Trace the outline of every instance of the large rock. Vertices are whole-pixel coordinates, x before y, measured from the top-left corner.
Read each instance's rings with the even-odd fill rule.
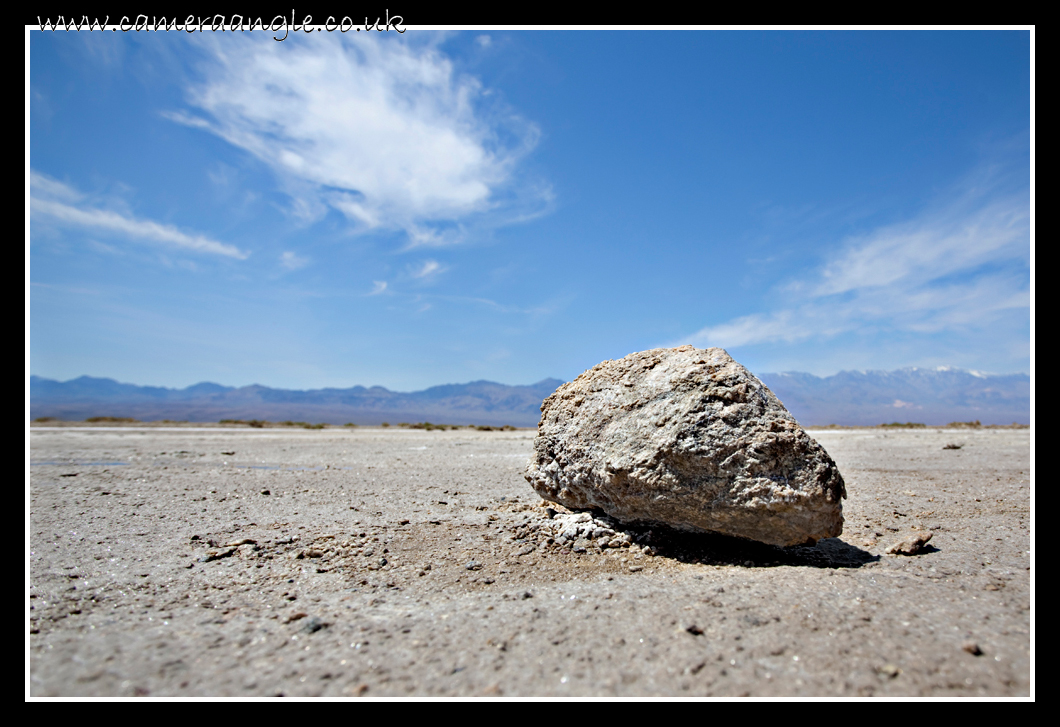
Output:
[[[654,349],[603,362],[561,387],[544,401],[533,454],[524,476],[542,497],[572,509],[599,509],[623,522],[661,522],[680,529],[715,532],[783,546],[807,543],[842,533],[842,499],[846,496],[844,482],[835,464],[822,447],[806,433],[768,388],[722,349],[684,346],[672,349]]]

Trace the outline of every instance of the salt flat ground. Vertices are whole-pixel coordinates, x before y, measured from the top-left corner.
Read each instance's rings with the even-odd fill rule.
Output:
[[[836,460],[848,484],[845,533],[811,548],[777,549],[724,538],[632,529],[634,547],[575,550],[547,540],[548,514],[522,477],[534,432],[120,428],[111,430],[34,428],[31,434],[29,562],[29,693],[33,696],[755,696],[1031,696],[1029,431],[1025,430],[852,430],[811,432]],[[933,532],[929,552],[909,557],[885,555],[886,546],[917,529]]]

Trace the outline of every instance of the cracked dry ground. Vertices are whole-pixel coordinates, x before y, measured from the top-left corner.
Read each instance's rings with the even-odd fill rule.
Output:
[[[778,549],[724,538],[633,528],[545,507],[521,477],[534,432],[419,431],[370,429],[317,431],[132,428],[105,430],[74,428],[31,430],[28,626],[29,695],[406,696],[900,696],[1027,696],[1031,690],[1029,433],[1025,430],[811,431],[836,460],[848,483],[845,533],[811,548]],[[909,557],[886,555],[890,543],[925,529],[934,534],[924,553]]]

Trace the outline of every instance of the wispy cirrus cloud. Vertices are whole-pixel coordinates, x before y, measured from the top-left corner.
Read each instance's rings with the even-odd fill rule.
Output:
[[[292,39],[283,44],[258,42],[225,43],[208,38],[202,45],[206,55],[201,80],[188,87],[188,100],[198,113],[180,111],[167,114],[171,120],[207,130],[253,155],[275,172],[297,216],[314,221],[332,208],[348,218],[357,230],[404,230],[412,247],[448,245],[463,239],[467,220],[488,214],[507,214],[509,222],[528,216],[528,208],[547,204],[551,197],[547,186],[520,185],[514,174],[517,161],[535,146],[539,135],[536,126],[511,113],[488,109],[482,102],[486,94],[476,79],[460,75],[436,47],[407,39],[352,37],[314,37],[311,42]]]
[[[785,303],[765,312],[743,316],[703,328],[680,341],[697,345],[731,347],[769,343],[789,343],[828,338],[848,332],[881,329],[927,334],[953,330],[982,328],[1008,311],[1029,308],[1029,201],[1025,194],[995,196],[978,191],[904,223],[882,227],[864,235],[845,239],[834,257],[809,274],[769,292],[772,298]]]
[[[285,268],[292,271],[302,268],[309,264],[310,260],[307,258],[302,257],[291,251],[286,251],[281,254],[280,259],[281,265]]]
[[[54,224],[117,234],[136,240],[157,243],[191,252],[217,255],[245,260],[249,254],[232,245],[220,242],[206,236],[184,231],[173,225],[135,217],[128,214],[96,206],[87,201],[84,195],[70,186],[36,171],[31,171],[31,214],[39,219],[45,219]]]
[[[425,279],[430,278],[446,270],[438,261],[429,259],[424,261],[419,265],[412,269],[410,273],[414,279]]]

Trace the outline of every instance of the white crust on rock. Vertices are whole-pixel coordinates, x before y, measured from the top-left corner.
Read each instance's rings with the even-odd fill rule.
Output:
[[[715,532],[782,546],[801,544],[842,533],[842,500],[846,495],[842,476],[824,449],[808,435],[764,384],[720,348],[699,349],[684,346],[672,349],[654,349],[603,362],[561,387],[544,401],[533,454],[524,477],[543,498],[573,509],[599,509],[623,522],[661,522],[680,529]]]

